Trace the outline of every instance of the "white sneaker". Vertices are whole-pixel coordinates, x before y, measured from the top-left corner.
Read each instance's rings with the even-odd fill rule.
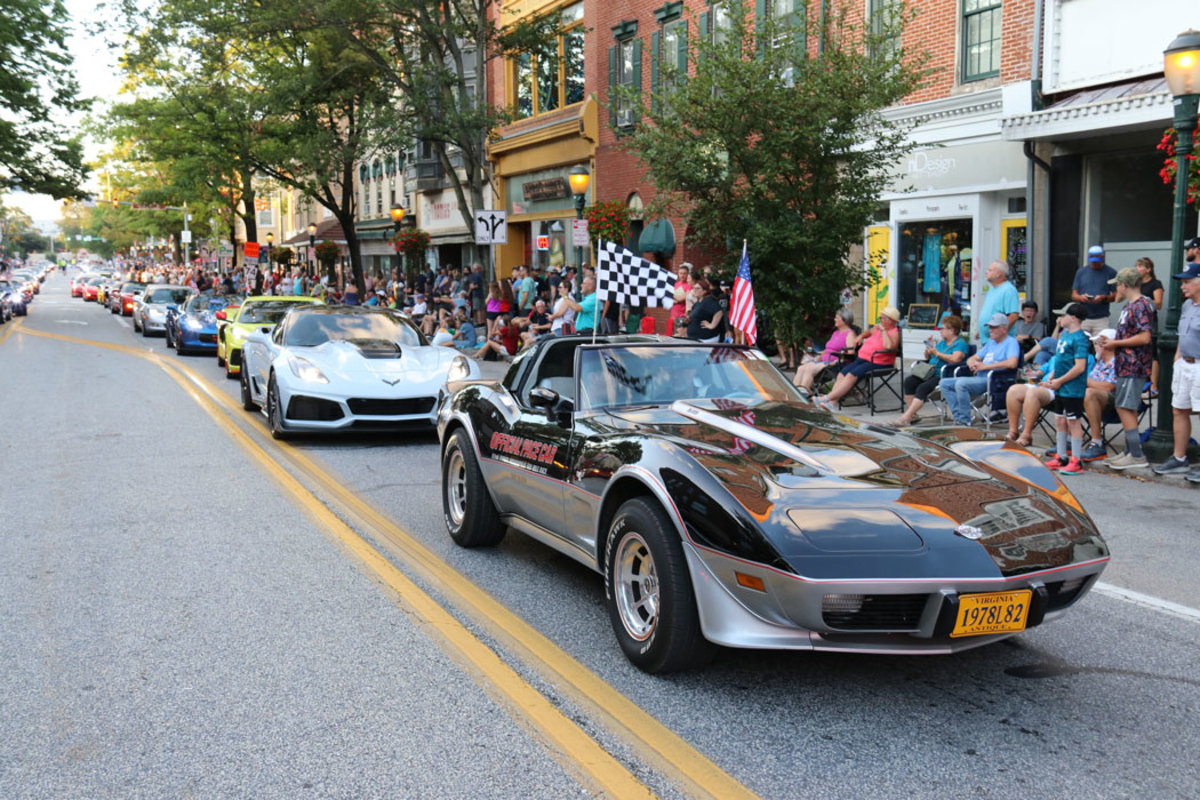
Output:
[[[1134,468],[1145,468],[1149,467],[1149,463],[1144,456],[1139,458],[1133,457],[1128,452],[1124,452],[1107,461],[1106,464],[1110,469],[1118,470],[1122,470]]]

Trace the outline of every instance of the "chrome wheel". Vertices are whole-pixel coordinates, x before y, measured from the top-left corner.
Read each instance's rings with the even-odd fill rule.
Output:
[[[465,515],[467,492],[467,474],[466,465],[460,449],[454,449],[448,456],[445,475],[446,511],[453,526],[457,527],[462,525]]]
[[[653,634],[658,623],[660,606],[659,583],[654,559],[647,544],[640,534],[630,531],[619,542],[615,555],[613,587],[618,614],[628,634],[637,641],[644,641]]]

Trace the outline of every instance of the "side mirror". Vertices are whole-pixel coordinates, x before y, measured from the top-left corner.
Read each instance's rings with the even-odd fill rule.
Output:
[[[225,310],[218,310],[215,315],[216,319],[224,321],[227,320],[227,314]]]
[[[535,387],[530,392],[530,403],[535,407],[550,409],[557,404],[560,398],[558,393],[550,389],[543,387]]]

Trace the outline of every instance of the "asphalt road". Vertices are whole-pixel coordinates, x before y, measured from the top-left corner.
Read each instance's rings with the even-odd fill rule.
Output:
[[[1195,797],[1200,786],[1200,588],[1196,586],[1197,491],[1096,473],[1079,476],[1071,485],[1110,543],[1114,557],[1101,586],[1065,617],[1005,642],[949,657],[877,657],[726,650],[704,671],[653,678],[628,665],[612,638],[599,576],[516,533],[491,550],[464,551],[450,544],[440,515],[437,443],[432,436],[361,436],[303,440],[281,449],[268,441],[262,419],[227,407],[237,391],[208,357],[178,357],[93,305],[66,297],[66,279],[54,276],[16,332],[0,326],[3,514],[0,529],[0,797],[451,797],[692,796],[831,797]],[[513,700],[495,666],[447,643],[449,624],[421,609],[423,589],[566,722],[538,723],[528,701]],[[34,335],[37,331],[156,352],[203,377],[227,403],[216,415],[172,366],[133,353]],[[609,767],[561,743],[573,726],[615,762]],[[477,586],[501,611],[481,610],[462,601]],[[256,446],[287,468],[271,469],[252,456]],[[349,524],[342,534],[322,515],[331,512]],[[374,564],[356,538],[368,541],[384,565]],[[596,782],[626,771],[633,783]],[[288,486],[303,481],[307,500]]]

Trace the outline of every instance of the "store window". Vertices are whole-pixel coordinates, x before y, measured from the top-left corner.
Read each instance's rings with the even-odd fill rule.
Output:
[[[553,266],[561,268],[566,264],[567,242],[567,233],[570,225],[562,220],[546,220],[536,224],[537,231],[535,243],[535,263],[544,268]]]
[[[972,221],[968,219],[905,223],[900,230],[897,275],[897,306],[902,316],[906,318],[912,304],[937,304],[939,313],[958,305],[966,320],[969,316],[972,266]]]

